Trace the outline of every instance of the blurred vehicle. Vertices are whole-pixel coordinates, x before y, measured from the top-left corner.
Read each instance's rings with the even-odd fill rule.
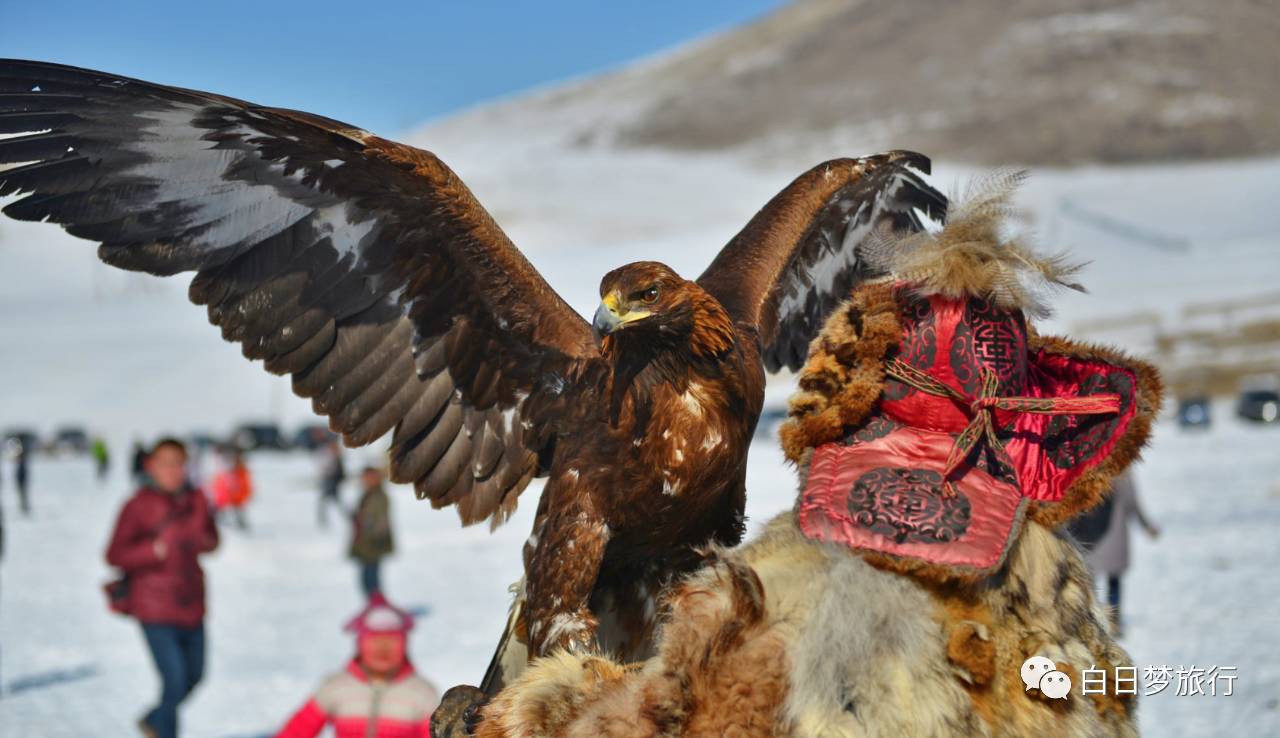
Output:
[[[261,450],[280,451],[287,450],[289,446],[278,425],[273,423],[245,423],[236,427],[231,435],[230,444],[243,451],[254,451]]]
[[[211,449],[219,445],[218,439],[211,433],[204,431],[196,431],[188,435],[188,444],[193,450],[204,451]]]
[[[1238,416],[1244,419],[1265,423],[1275,423],[1280,417],[1280,394],[1276,390],[1266,389],[1251,389],[1240,392],[1236,411]]]
[[[292,448],[298,450],[315,451],[327,444],[330,440],[336,438],[336,434],[331,431],[325,424],[308,424],[299,428],[292,439]]]
[[[39,436],[33,429],[17,427],[8,429],[4,433],[2,446],[6,455],[12,456],[17,454],[20,449],[32,454],[40,448]]]
[[[1177,419],[1180,426],[1184,428],[1193,428],[1208,427],[1211,423],[1211,412],[1209,397],[1196,395],[1180,398],[1177,409]]]
[[[56,430],[48,443],[48,450],[57,454],[84,454],[89,452],[90,446],[90,439],[86,430],[77,426],[65,426]]]

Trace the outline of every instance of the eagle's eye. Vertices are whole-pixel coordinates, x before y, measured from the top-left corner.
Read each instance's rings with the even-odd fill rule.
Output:
[[[656,286],[652,286],[642,292],[641,297],[644,303],[652,304],[656,301],[659,295],[659,288]]]

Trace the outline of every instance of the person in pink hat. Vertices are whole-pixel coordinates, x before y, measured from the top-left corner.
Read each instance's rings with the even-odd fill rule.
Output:
[[[277,738],[316,738],[326,725],[333,725],[335,738],[427,738],[431,735],[429,721],[439,701],[436,687],[416,673],[407,656],[407,636],[413,625],[413,616],[389,603],[381,594],[375,594],[364,609],[347,624],[345,629],[357,636],[357,654],[345,669],[326,678],[319,688],[277,734]]]

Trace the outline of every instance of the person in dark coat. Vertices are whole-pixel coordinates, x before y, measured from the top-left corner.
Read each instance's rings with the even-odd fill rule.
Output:
[[[1121,606],[1122,578],[1130,564],[1129,523],[1135,519],[1151,538],[1158,538],[1160,530],[1146,514],[1140,503],[1132,474],[1127,472],[1114,481],[1112,487],[1110,517],[1104,533],[1088,551],[1087,560],[1092,572],[1107,579],[1107,601],[1111,608],[1111,614],[1117,633],[1121,630]]]
[[[134,440],[131,465],[131,473],[135,484],[142,485],[146,473],[144,467],[148,452],[141,441]]]
[[[24,516],[29,516],[31,511],[29,496],[29,458],[31,450],[27,441],[23,441],[18,444],[14,461],[15,465],[14,473],[15,485],[19,500],[20,510]]]
[[[382,591],[380,576],[381,561],[394,551],[389,498],[383,486],[383,475],[380,469],[371,466],[365,468],[361,474],[362,494],[353,513],[353,535],[349,554],[359,564],[361,586],[366,598]]]
[[[204,575],[197,557],[216,548],[220,539],[204,493],[191,488],[185,477],[186,453],[184,445],[174,438],[159,441],[144,460],[145,481],[124,506],[119,515],[106,554],[107,563],[124,571],[128,583],[125,610],[138,620],[162,682],[160,702],[141,719],[139,726],[144,735],[154,738],[176,738],[178,731],[177,708],[201,680],[205,656],[204,620],[206,612]]]

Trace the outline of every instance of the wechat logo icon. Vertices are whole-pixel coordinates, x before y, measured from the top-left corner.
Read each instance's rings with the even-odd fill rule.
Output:
[[[1020,671],[1022,680],[1025,686],[1024,692],[1036,687],[1042,694],[1052,699],[1065,699],[1071,690],[1072,684],[1069,676],[1058,670],[1055,663],[1051,660],[1042,656],[1034,656],[1027,659],[1023,664]]]

